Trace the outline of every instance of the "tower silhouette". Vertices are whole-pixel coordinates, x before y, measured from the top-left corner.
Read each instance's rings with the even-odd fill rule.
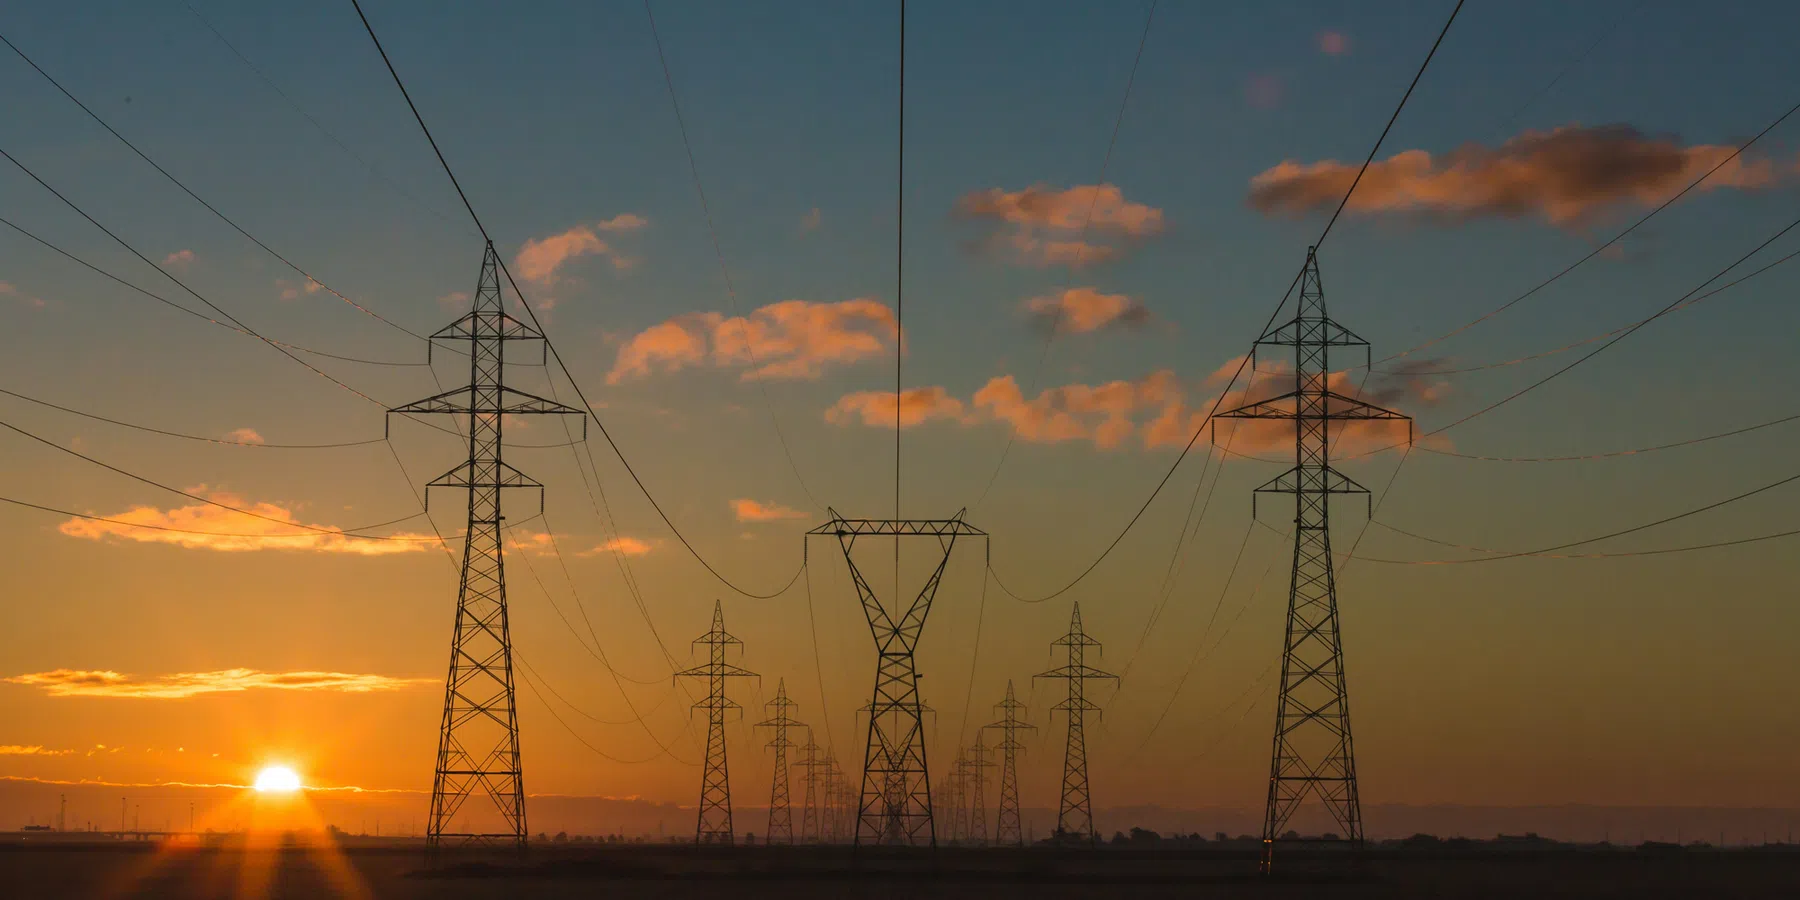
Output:
[[[1058,840],[1074,842],[1098,842],[1098,836],[1093,827],[1084,723],[1086,711],[1098,711],[1099,707],[1086,699],[1085,686],[1089,680],[1116,679],[1115,675],[1085,665],[1085,653],[1088,647],[1099,649],[1100,643],[1083,633],[1078,602],[1072,612],[1069,632],[1052,645],[1066,648],[1067,664],[1035,677],[1066,680],[1068,687],[1068,697],[1051,709],[1065,711],[1068,719],[1061,801],[1059,809],[1057,833]]]
[[[1009,679],[1004,700],[994,707],[1003,714],[999,721],[989,724],[984,728],[1000,730],[1002,740],[995,748],[1001,751],[999,794],[995,839],[996,846],[1010,845],[1023,846],[1024,838],[1020,821],[1020,809],[1017,780],[1017,754],[1025,748],[1017,737],[1019,730],[1036,730],[1034,726],[1020,719],[1020,713],[1026,706],[1015,699],[1013,682]]]
[[[469,384],[389,410],[389,414],[447,414],[468,416],[467,460],[426,485],[426,506],[433,487],[468,490],[466,536],[428,822],[427,847],[433,852],[446,845],[511,844],[523,850],[528,835],[522,775],[502,543],[502,490],[510,488],[537,488],[542,509],[542,485],[503,461],[503,427],[508,415],[547,414],[585,415],[585,411],[504,386],[507,345],[513,341],[543,340],[541,333],[505,312],[497,271],[497,256],[491,241],[486,246],[471,311],[432,335],[430,340],[468,342]],[[465,809],[466,801],[479,795],[490,801],[488,807]]]
[[[788,750],[794,746],[787,735],[791,727],[806,727],[792,716],[792,711],[799,705],[786,696],[784,679],[779,679],[776,697],[764,705],[771,712],[770,717],[756,725],[773,729],[774,737],[768,745],[774,752],[775,758],[765,843],[794,843],[794,838],[789,797],[789,777]],[[812,785],[809,780],[807,801],[810,806]]]
[[[821,842],[822,838],[820,815],[819,773],[824,766],[824,761],[819,755],[819,747],[809,730],[806,743],[801,749],[801,757],[795,764],[804,770],[804,801],[802,811],[801,841],[809,843]]]
[[[1294,390],[1221,413],[1218,418],[1293,421],[1295,439],[1295,466],[1255,490],[1295,495],[1293,561],[1265,818],[1261,868],[1270,871],[1275,843],[1298,807],[1310,793],[1318,796],[1347,839],[1362,847],[1363,831],[1343,662],[1329,525],[1329,500],[1333,494],[1369,493],[1362,486],[1329,465],[1334,423],[1376,420],[1406,420],[1405,415],[1333,391],[1329,355],[1332,347],[1363,347],[1367,363],[1367,342],[1328,317],[1314,248],[1308,250],[1295,318],[1270,329],[1256,345],[1290,347],[1294,355]]]
[[[950,775],[943,788],[942,806],[947,807],[949,812],[946,834],[947,841],[953,844],[963,839],[967,834],[968,807],[966,802],[967,794],[966,789],[969,771],[966,751],[960,751],[950,767]]]
[[[741,707],[725,695],[726,679],[730,677],[749,677],[755,674],[728,662],[726,656],[729,646],[742,646],[742,642],[725,630],[721,603],[716,601],[710,630],[692,642],[708,646],[707,663],[676,672],[675,677],[706,678],[708,686],[708,697],[693,704],[693,709],[705,709],[708,714],[708,735],[696,829],[696,843],[734,843],[725,731],[726,712]]]
[[[976,743],[970,748],[965,764],[967,771],[965,785],[968,795],[969,820],[966,839],[979,846],[988,844],[985,796],[986,770],[996,765],[989,759],[990,748],[986,747],[984,730],[977,729]]]

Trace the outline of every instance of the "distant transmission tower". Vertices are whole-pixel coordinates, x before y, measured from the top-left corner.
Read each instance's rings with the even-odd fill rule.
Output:
[[[1058,839],[1071,842],[1098,842],[1098,836],[1093,826],[1084,725],[1085,711],[1098,711],[1099,707],[1086,699],[1085,686],[1089,680],[1114,679],[1118,676],[1085,665],[1085,652],[1088,647],[1100,648],[1100,643],[1083,633],[1078,602],[1072,613],[1069,632],[1052,645],[1066,648],[1068,663],[1035,677],[1063,679],[1068,683],[1068,698],[1051,709],[1066,711],[1068,719],[1064,769],[1057,832]]]
[[[1024,839],[1020,821],[1020,810],[1017,780],[1017,754],[1025,748],[1016,736],[1019,730],[1036,730],[1034,726],[1023,721],[1019,714],[1026,706],[1015,699],[1013,682],[1009,679],[1004,700],[994,707],[1002,713],[1001,720],[984,727],[1000,730],[1002,739],[997,748],[1003,753],[1000,768],[1000,790],[995,842],[999,846],[1014,845],[1023,847]]]
[[[822,837],[820,817],[819,792],[819,774],[825,763],[819,756],[820,749],[809,730],[806,744],[801,749],[801,758],[794,764],[805,771],[801,837],[802,842],[811,843],[820,842]]]
[[[984,730],[978,730],[975,743],[970,750],[966,764],[968,768],[967,787],[969,794],[969,822],[968,839],[979,847],[988,844],[986,818],[987,810],[985,800],[986,769],[991,768],[995,765],[989,758],[990,748],[986,746]]]
[[[522,850],[528,838],[502,548],[502,489],[537,488],[542,506],[543,485],[502,461],[502,428],[508,415],[541,414],[585,415],[585,411],[504,386],[506,351],[509,342],[544,339],[540,333],[505,312],[497,272],[498,257],[491,242],[486,245],[471,312],[432,335],[431,339],[468,342],[469,384],[388,411],[392,414],[448,414],[469,416],[467,461],[426,484],[427,506],[433,486],[468,490],[466,537],[427,831],[428,850],[463,844],[511,844]],[[476,794],[489,799],[492,809],[464,810],[464,803]]]
[[[789,775],[788,752],[794,745],[788,737],[788,730],[792,727],[805,728],[804,724],[792,717],[792,711],[799,705],[786,696],[785,679],[780,679],[775,699],[765,704],[765,708],[772,711],[769,718],[756,725],[774,729],[774,738],[768,745],[775,753],[773,778],[765,844],[794,843],[794,839],[789,798]],[[811,786],[809,781],[807,802],[811,805]]]
[[[986,533],[962,521],[963,511],[948,519],[845,519],[828,507],[829,521],[807,534],[837,536],[879,653],[853,842],[936,846],[937,836],[934,822],[915,652],[956,539],[962,536],[986,537]],[[917,595],[907,604],[896,597],[885,605],[859,569],[852,549],[857,537],[886,536],[895,539],[896,589],[898,584],[899,540],[908,537],[935,537],[941,557]]]
[[[825,801],[826,829],[828,833],[828,842],[839,843],[844,841],[849,812],[850,794],[847,782],[835,758],[829,752],[825,758],[827,774]]]
[[[1295,387],[1291,392],[1218,414],[1225,418],[1294,421],[1296,465],[1255,490],[1295,495],[1294,547],[1285,640],[1263,835],[1262,871],[1271,869],[1274,844],[1307,794],[1318,795],[1348,840],[1361,848],[1363,833],[1344,671],[1329,528],[1329,499],[1333,494],[1368,493],[1362,486],[1329,465],[1334,423],[1373,420],[1408,420],[1406,415],[1334,392],[1330,385],[1330,347],[1363,347],[1366,364],[1368,343],[1328,317],[1315,252],[1309,247],[1296,317],[1265,332],[1256,345],[1293,348]]]
[[[708,686],[708,697],[693,704],[694,709],[705,709],[708,713],[708,736],[696,830],[696,842],[700,844],[716,843],[733,844],[734,838],[725,735],[726,712],[741,707],[725,695],[726,678],[754,676],[752,672],[727,662],[727,649],[734,645],[741,648],[742,642],[725,631],[721,603],[716,600],[711,629],[692,643],[708,645],[708,663],[675,672],[675,676],[706,678]]]
[[[966,753],[960,750],[950,769],[950,775],[943,790],[943,803],[950,811],[947,833],[947,842],[954,844],[963,839],[967,834],[967,820],[966,787],[969,773]]]

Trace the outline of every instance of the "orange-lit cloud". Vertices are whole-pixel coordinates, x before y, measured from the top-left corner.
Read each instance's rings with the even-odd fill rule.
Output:
[[[648,219],[633,213],[623,213],[591,225],[576,225],[561,233],[525,241],[514,258],[521,277],[547,287],[559,282],[558,270],[569,261],[588,255],[606,255],[616,269],[626,269],[636,264],[635,259],[617,254],[614,248],[597,234],[596,230],[615,234],[638,230],[648,225]]]
[[[525,552],[530,552],[536,555],[542,555],[551,554],[554,550],[554,544],[550,534],[541,532],[528,534],[521,537],[508,537],[505,544],[506,549]]]
[[[1118,380],[1098,385],[1072,384],[1044,390],[1030,400],[1026,400],[1012,375],[995,377],[974,394],[973,406],[988,417],[1008,423],[1018,438],[1030,442],[1053,443],[1072,440],[1088,440],[1104,450],[1119,447],[1139,429],[1137,415],[1147,410],[1161,410],[1181,404],[1182,391],[1173,372],[1165,368],[1135,382]]]
[[[836,424],[844,424],[859,418],[863,424],[872,427],[894,427],[896,416],[895,392],[865,391],[842,396],[825,414],[826,420]],[[899,401],[900,428],[911,427],[933,419],[963,419],[963,404],[939,385],[904,390]]]
[[[1317,43],[1320,51],[1328,55],[1339,56],[1348,53],[1350,48],[1350,40],[1348,36],[1341,32],[1333,30],[1320,31],[1317,37]]]
[[[703,364],[742,369],[740,380],[817,378],[828,366],[848,364],[889,352],[899,333],[891,308],[874,299],[860,298],[837,302],[782,301],[762,307],[743,317],[728,317],[714,312],[685,314],[646,329],[623,344],[607,380],[610,384]]]
[[[109,537],[149,543],[166,543],[188,548],[233,552],[264,550],[292,550],[376,556],[430,550],[436,539],[413,533],[394,534],[395,540],[375,540],[338,533],[299,530],[305,526],[288,508],[266,501],[247,505],[241,497],[225,492],[208,493],[210,499],[268,518],[258,518],[202,503],[162,510],[141,505],[106,517],[114,522],[75,518],[58,525],[59,532],[72,537],[98,540]]]
[[[437,303],[446,310],[459,313],[468,311],[470,307],[471,297],[469,293],[460,291],[455,291],[437,298]]]
[[[730,503],[739,522],[767,522],[791,519],[803,519],[808,517],[807,513],[776,503],[764,503],[748,498],[737,498]]]
[[[1075,186],[1060,190],[1037,184],[1014,192],[995,187],[967,194],[958,201],[955,211],[963,218],[991,222],[995,227],[982,243],[987,250],[1029,265],[1078,268],[1115,259],[1126,249],[1161,232],[1164,223],[1162,210],[1142,203],[1126,201],[1120,188],[1110,184]]]
[[[46,306],[45,301],[40,298],[26,294],[15,285],[5,281],[0,281],[0,296],[8,296],[19,300],[35,308],[42,308]]]
[[[1057,294],[1035,297],[1025,302],[1024,309],[1045,327],[1068,333],[1088,333],[1112,326],[1141,325],[1149,321],[1149,312],[1141,303],[1124,294],[1104,294],[1091,287],[1080,287],[1065,290]]]
[[[38,745],[0,745],[0,756],[60,756],[74,754],[75,750],[61,749],[48,749]]]
[[[226,439],[243,443],[260,444],[265,442],[259,432],[252,428],[244,427],[226,433]]]
[[[399,678],[381,675],[315,671],[269,672],[246,668],[152,676],[137,676],[109,670],[86,670],[64,669],[6,677],[5,682],[42,688],[51,696],[66,697],[71,696],[152,699],[182,699],[204,694],[236,692],[258,689],[360,693],[391,691],[435,682],[433,678]]]
[[[606,541],[589,550],[580,552],[577,556],[588,557],[594,556],[604,553],[618,553],[625,556],[645,556],[655,548],[653,544],[637,538],[626,536],[621,536]]]
[[[1608,210],[1628,205],[1649,206],[1663,201],[1731,156],[1735,148],[1725,145],[1681,146],[1671,138],[1652,138],[1625,124],[1590,127],[1570,125],[1547,132],[1527,131],[1492,150],[1475,144],[1435,157],[1425,150],[1408,150],[1371,164],[1345,209],[1353,213],[1415,213],[1452,219],[1537,217],[1559,227],[1582,225]],[[1330,160],[1309,164],[1285,161],[1251,179],[1249,205],[1266,214],[1298,214],[1335,208],[1356,176],[1358,164]],[[1768,188],[1792,177],[1795,167],[1741,156],[1725,164],[1695,190]]]
[[[163,261],[163,266],[171,268],[183,268],[194,261],[195,255],[191,249],[182,249],[166,255]]]

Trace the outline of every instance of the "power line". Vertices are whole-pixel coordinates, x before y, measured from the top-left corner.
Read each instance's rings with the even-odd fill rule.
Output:
[[[754,599],[771,599],[780,595],[800,577],[799,569],[782,590],[766,593],[748,591],[728,579],[705,558],[674,523],[644,483],[597,414],[553,343],[546,336],[545,345],[553,361],[569,381],[584,409],[628,474],[664,523],[688,552],[717,580],[739,594]],[[376,49],[463,204],[485,240],[492,240],[417,108],[398,73],[357,0],[351,0]],[[504,261],[500,258],[498,267],[521,300],[521,305],[540,334],[546,333],[538,319],[535,310],[525,297]]]
[[[1186,444],[1150,493],[1126,524],[1099,555],[1071,581],[1036,602],[1047,601],[1065,593],[1081,582],[1105,560],[1139,521],[1185,459],[1223,402],[1250,359],[1250,354],[1245,354],[1222,392]],[[1315,250],[1323,244],[1398,118],[1436,53],[1463,5],[1464,0],[1459,0],[1386,124],[1339,205],[1312,246]],[[1265,333],[1279,315],[1306,270],[1304,265],[1295,275],[1280,303],[1271,313],[1258,335]],[[1015,599],[1030,603],[1006,588],[996,575],[996,584]]]
[[[733,315],[740,316],[735,288],[718,235],[699,171],[670,68],[651,7],[650,0],[644,0],[644,8],[655,45],[695,189],[723,280]],[[778,417],[770,400],[765,382],[758,380],[757,386],[783,452],[797,482],[815,508],[824,508],[807,485],[796,462]],[[752,340],[745,339],[744,346],[753,367],[760,367]],[[896,344],[900,340],[896,322]]]
[[[1091,223],[1121,129],[1158,5],[1157,0],[1152,0],[1129,72],[1126,85],[1104,155],[1098,178],[1080,228],[1075,239],[1077,250],[1072,269],[1079,269],[1085,259],[1088,247],[1085,238]],[[1040,381],[1050,347],[1061,326],[1065,313],[1065,306],[1058,304],[1044,341],[1031,383],[1035,385]],[[1017,439],[1018,433],[1016,428],[1010,432],[993,471],[970,508],[978,508],[993,487]]]
[[[1653,556],[1730,547],[1800,536],[1800,529],[1796,529],[1742,538],[1645,550],[1579,554],[1533,553],[1517,554],[1499,558],[1512,558],[1524,556],[1549,559],[1605,559]],[[1489,561],[1484,559],[1468,560],[1399,560],[1357,556],[1351,558],[1373,563],[1421,566],[1430,566]],[[1374,522],[1384,528],[1404,535],[1433,543],[1473,550],[1479,549],[1437,540],[1408,532],[1380,522]]]
[[[247,231],[193,191],[121,134],[4,36],[0,33],[0,40],[47,81],[97,123],[177,187],[230,227],[297,273],[361,312],[387,325],[422,341],[425,337],[390,320],[332,288]]]
[[[177,432],[134,424],[82,411],[24,395],[11,390],[0,388],[0,393],[41,406],[89,419],[144,432],[208,443],[269,449],[319,449],[353,447],[380,443],[385,439],[379,438],[356,441],[304,444],[288,444],[226,439]]]

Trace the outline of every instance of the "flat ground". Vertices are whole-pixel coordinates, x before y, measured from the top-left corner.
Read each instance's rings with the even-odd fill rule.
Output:
[[[865,851],[853,858],[844,848],[685,848],[649,845],[535,850],[528,860],[455,857],[433,870],[416,846],[229,848],[106,842],[80,843],[0,842],[0,895],[19,897],[322,898],[610,898],[772,898],[929,898],[937,900],[1025,898],[1320,898],[1729,898],[1800,897],[1800,853],[1775,851],[1491,850],[1411,852],[1370,850],[1359,873],[1348,867],[1345,855],[1291,856],[1280,878],[1257,878],[1254,851],[1024,850],[953,850],[900,854]]]

